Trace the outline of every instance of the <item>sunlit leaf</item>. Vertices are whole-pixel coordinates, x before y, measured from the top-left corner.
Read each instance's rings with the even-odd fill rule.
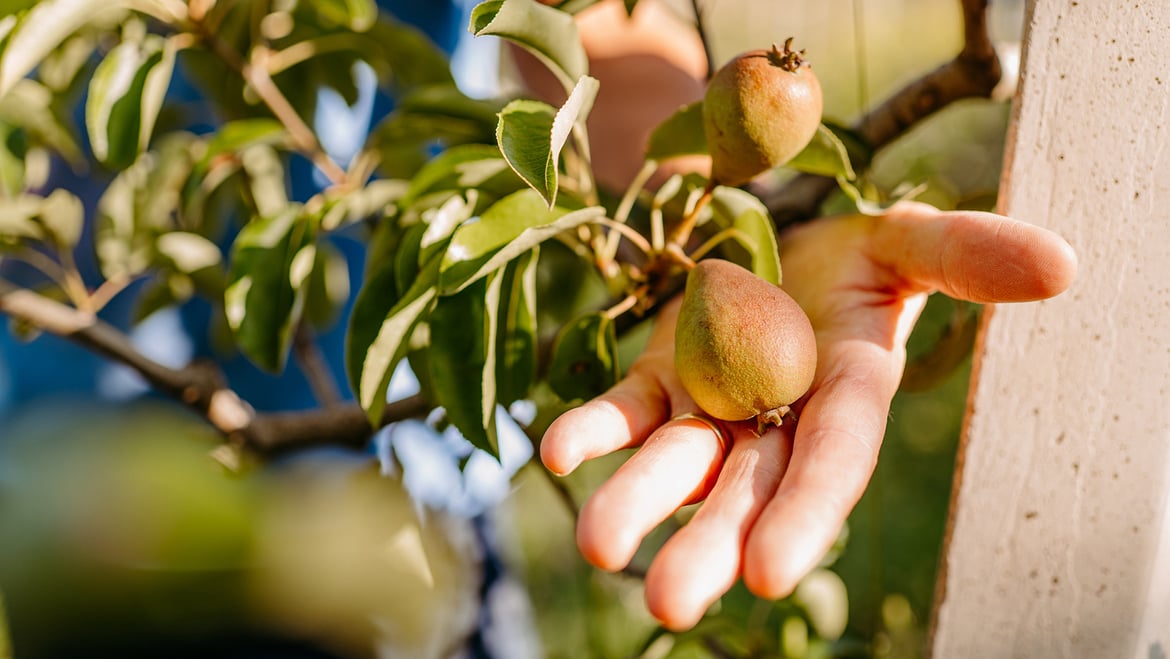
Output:
[[[435,286],[437,282],[439,259],[435,258],[417,277],[414,283],[376,326],[375,336],[368,349],[362,354],[360,371],[350,376],[356,379],[358,399],[373,425],[378,426],[386,401],[386,395],[394,367],[409,350],[409,340],[412,332],[433,306],[437,293]],[[362,334],[369,334],[371,328],[362,328]]]
[[[451,148],[435,157],[419,170],[412,180],[409,189],[401,203],[408,204],[429,193],[441,190],[476,188],[482,193],[486,191],[494,193],[507,189],[515,190],[522,182],[510,169],[496,146],[468,144]]]
[[[527,250],[565,230],[573,228],[602,216],[605,209],[592,207],[569,212],[562,208],[548,208],[539,195],[530,190],[524,190],[504,198],[486,210],[477,221],[468,222],[455,231],[442,260],[440,287],[444,293],[453,293],[487,273],[498,268]]]
[[[566,401],[592,398],[602,393],[616,383],[620,371],[617,355],[616,332],[612,320],[604,314],[596,313],[578,317],[562,329],[557,338],[548,374],[548,380],[555,393]]]
[[[23,17],[12,22],[7,40],[0,52],[0,96],[4,96],[12,86],[35,68],[40,61],[75,31],[101,13],[122,10],[128,3],[124,0],[38,0]]]
[[[100,161],[114,167],[127,166],[147,147],[173,73],[175,54],[174,41],[148,34],[141,42],[123,41],[113,48],[98,66],[91,80],[86,103],[86,126],[94,156]]]
[[[346,192],[343,197],[331,199],[331,204],[323,211],[321,223],[322,229],[329,231],[369,218],[384,214],[390,206],[405,196],[408,189],[408,183],[401,180],[380,179],[372,181],[362,188]]]
[[[278,213],[289,204],[288,194],[286,186],[285,169],[284,164],[277,153],[268,145],[258,144],[244,149],[240,154],[240,161],[247,178],[252,200],[259,215],[272,215]]]
[[[47,235],[58,250],[71,250],[77,245],[82,233],[84,218],[84,209],[81,201],[73,194],[63,189],[56,189],[45,198],[37,215],[38,220],[44,227]]]
[[[52,104],[53,96],[50,90],[34,80],[26,79],[17,82],[10,90],[8,94],[0,98],[0,120],[27,131],[32,140],[51,149],[63,157],[76,168],[82,166],[84,162],[81,150],[70,130],[55,113]]]
[[[738,244],[724,243],[723,249],[729,260],[736,261],[762,278],[779,286],[782,278],[774,224],[766,207],[756,196],[737,188],[718,186],[714,192],[711,203],[713,219],[721,229],[734,229],[733,236]]]
[[[656,127],[650,136],[645,157],[649,159],[662,161],[674,157],[697,154],[702,155],[708,153],[702,118],[702,101],[698,101],[682,107]]]
[[[176,218],[193,165],[192,147],[198,139],[189,133],[173,132],[160,137],[155,149],[140,156],[133,165],[119,173],[99,199],[94,243],[102,272],[108,278],[136,275],[150,268],[155,253],[155,241],[158,235],[176,228]]]
[[[856,179],[856,174],[852,166],[847,149],[838,137],[825,125],[821,124],[809,144],[798,154],[786,164],[787,167],[807,173],[833,177],[842,177],[848,180]]]
[[[588,59],[581,41],[576,24],[571,15],[532,0],[495,0],[481,3],[471,12],[470,31],[476,35],[496,35],[507,39],[523,47],[545,63],[568,92],[572,90],[578,80],[588,73]]]
[[[536,281],[539,247],[535,247],[509,263],[504,272],[501,290],[496,372],[497,394],[500,404],[507,406],[516,401],[527,397],[535,375],[537,356],[537,314]]]
[[[160,254],[168,260],[169,265],[179,272],[187,274],[194,273],[205,268],[217,267],[221,264],[223,256],[219,247],[207,238],[198,234],[180,231],[165,232],[157,238],[156,247]]]
[[[253,219],[241,230],[232,247],[230,282],[224,294],[225,313],[241,351],[258,366],[276,373],[283,369],[303,307],[307,282],[315,257],[313,226],[297,207],[291,206],[274,216]]]
[[[497,401],[496,371],[498,318],[503,275],[497,270],[452,296],[440,297],[430,315],[430,333],[431,349],[428,355],[428,365],[438,404],[445,408],[449,420],[472,445],[498,456],[495,416]]]
[[[555,204],[558,188],[558,168],[561,151],[577,123],[588,115],[598,90],[598,81],[585,75],[578,83],[564,105],[559,110],[539,101],[521,99],[511,102],[500,112],[496,135],[500,150],[511,168],[546,200],[550,207]]]
[[[45,200],[38,196],[26,194],[12,199],[8,199],[0,205],[0,241],[10,244],[15,244],[27,239],[41,239],[44,235],[43,225],[36,219]]]
[[[453,195],[439,207],[431,209],[423,214],[422,218],[426,225],[418,243],[419,250],[416,261],[420,266],[447,248],[448,240],[458,227],[472,216],[476,205],[477,194],[474,189],[468,191],[467,197],[460,195]]]
[[[540,101],[519,99],[510,103],[501,111],[496,135],[500,151],[511,168],[549,204],[554,203],[558,184],[557,162],[551,155],[551,135],[556,112],[554,107]]]

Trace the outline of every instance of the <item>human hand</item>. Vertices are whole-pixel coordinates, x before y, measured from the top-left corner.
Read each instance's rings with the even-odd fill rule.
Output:
[[[752,592],[767,599],[786,596],[823,557],[868,483],[875,466],[892,397],[898,387],[906,361],[905,343],[931,291],[974,302],[1019,302],[1049,298],[1068,288],[1076,272],[1076,256],[1066,241],[1044,229],[985,212],[941,212],[920,203],[900,203],[882,217],[827,217],[790,231],[780,243],[785,289],[807,312],[817,336],[818,366],[811,390],[795,405],[800,420],[756,435],[756,422],[719,423],[720,432],[702,418],[686,416],[699,411],[674,372],[673,345],[677,300],[662,310],[645,351],[621,381],[605,394],[557,418],[540,444],[542,461],[554,473],[566,475],[583,462],[627,447],[640,447],[586,502],[578,520],[577,541],[584,558],[601,569],[618,570],[627,565],[647,533],[685,504],[704,501],[689,523],[672,536],[655,556],[646,575],[645,594],[648,610],[670,629],[688,629],[741,577]]]

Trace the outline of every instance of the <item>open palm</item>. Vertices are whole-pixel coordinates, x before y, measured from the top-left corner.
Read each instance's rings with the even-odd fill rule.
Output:
[[[628,564],[646,534],[685,504],[704,501],[689,523],[672,536],[654,558],[645,580],[648,610],[670,629],[687,629],[742,576],[749,589],[763,598],[787,596],[831,546],[874,471],[890,405],[905,366],[905,343],[931,291],[975,302],[1022,302],[1052,297],[1071,285],[1077,259],[1066,242],[1044,229],[989,213],[941,212],[920,203],[900,203],[882,217],[826,217],[791,231],[780,241],[785,289],[806,311],[817,335],[818,367],[811,389],[796,406],[800,418],[757,436],[755,421],[721,424],[724,441],[706,421],[686,415],[699,412],[674,371],[673,344],[677,301],[664,309],[644,352],[614,389],[556,419],[541,442],[541,458],[550,471],[566,475],[584,461],[632,446],[640,449],[588,499],[579,519],[576,539],[584,557],[599,568],[616,571]]]

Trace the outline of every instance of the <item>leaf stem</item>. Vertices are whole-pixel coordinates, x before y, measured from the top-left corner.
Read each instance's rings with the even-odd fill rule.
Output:
[[[95,289],[89,297],[89,302],[90,306],[94,312],[100,311],[115,297],[127,287],[134,279],[124,275],[120,275],[112,278],[107,279]]]
[[[615,242],[618,238],[623,237],[639,248],[644,254],[649,255],[652,250],[650,243],[638,232],[631,227],[618,221],[608,218],[603,217],[595,220],[596,224],[601,224],[613,230],[612,233],[607,236],[607,240],[611,240]]]
[[[629,216],[640,193],[650,178],[658,168],[658,163],[654,160],[646,160],[627,188],[614,213],[614,221],[624,225],[628,222]],[[611,261],[616,258],[620,238],[620,234],[610,234],[604,249],[604,261]]]
[[[697,261],[701,259],[716,247],[723,242],[730,239],[736,239],[744,242],[753,243],[749,235],[741,230],[734,227],[730,227],[715,234],[689,255],[692,260]]]
[[[707,183],[703,191],[689,211],[684,216],[682,220],[673,229],[667,239],[668,244],[681,247],[685,245],[694,229],[700,214],[713,197],[713,193],[717,185],[713,179]]]
[[[635,306],[639,301],[639,296],[635,294],[630,294],[606,310],[602,314],[612,321]]]

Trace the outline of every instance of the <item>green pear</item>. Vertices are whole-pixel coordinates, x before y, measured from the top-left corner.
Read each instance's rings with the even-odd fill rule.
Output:
[[[676,327],[675,348],[675,367],[684,387],[703,411],[720,420],[735,421],[757,418],[762,428],[765,423],[780,424],[790,405],[806,393],[812,382],[816,366],[816,341],[810,321],[798,304],[780,288],[737,265],[725,260],[709,259],[699,262],[689,273]]]

